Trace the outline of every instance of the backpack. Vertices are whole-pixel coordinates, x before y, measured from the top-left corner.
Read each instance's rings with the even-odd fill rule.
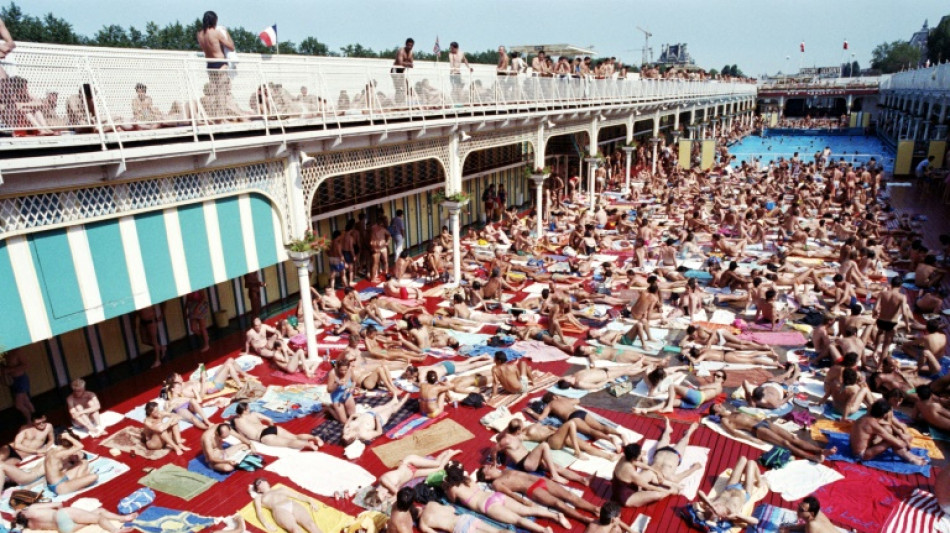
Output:
[[[477,393],[470,393],[459,403],[462,405],[467,407],[476,408],[482,408],[485,404],[485,399],[481,394]]]
[[[759,457],[758,462],[764,467],[771,469],[779,469],[784,467],[791,459],[791,453],[788,449],[778,446],[774,446],[771,450],[765,452]]]

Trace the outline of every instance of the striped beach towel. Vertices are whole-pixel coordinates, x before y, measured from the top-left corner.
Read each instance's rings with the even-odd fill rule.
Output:
[[[950,532],[950,517],[941,510],[934,495],[917,488],[909,500],[901,501],[899,505],[893,509],[886,522],[882,531],[884,533]]]

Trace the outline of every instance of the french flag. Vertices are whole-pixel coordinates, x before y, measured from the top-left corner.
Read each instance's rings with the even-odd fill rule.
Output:
[[[259,37],[261,41],[264,45],[268,47],[274,47],[277,43],[277,28],[276,24],[275,24],[266,28],[260,32]]]

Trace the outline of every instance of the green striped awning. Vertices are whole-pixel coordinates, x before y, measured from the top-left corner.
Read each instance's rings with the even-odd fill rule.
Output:
[[[0,345],[6,350],[42,340],[189,293],[286,260],[278,215],[266,198],[252,193],[238,196],[109,220],[14,237],[0,243]]]

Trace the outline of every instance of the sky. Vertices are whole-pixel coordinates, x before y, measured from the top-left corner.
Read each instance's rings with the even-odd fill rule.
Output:
[[[600,56],[614,56],[629,63],[639,63],[644,39],[637,26],[651,31],[650,45],[657,59],[664,43],[685,43],[697,64],[708,69],[736,63],[749,76],[797,69],[801,66],[836,65],[853,55],[863,68],[869,67],[872,49],[882,42],[908,39],[928,18],[932,27],[950,11],[950,1],[938,0],[601,0],[595,2],[556,0],[341,0],[330,2],[319,0],[152,0],[19,0],[18,5],[33,16],[51,12],[73,24],[76,31],[89,36],[108,23],[141,28],[150,20],[160,24],[192,21],[208,9],[218,12],[219,24],[257,31],[276,22],[280,40],[300,41],[310,35],[334,49],[356,42],[377,50],[397,47],[409,36],[416,40],[416,48],[430,52],[437,36],[444,51],[450,41],[458,41],[463,51],[493,49],[500,45],[567,43],[585,47],[592,46]],[[799,54],[800,42],[806,42],[806,54]],[[843,53],[843,40],[849,42],[849,52]]]

